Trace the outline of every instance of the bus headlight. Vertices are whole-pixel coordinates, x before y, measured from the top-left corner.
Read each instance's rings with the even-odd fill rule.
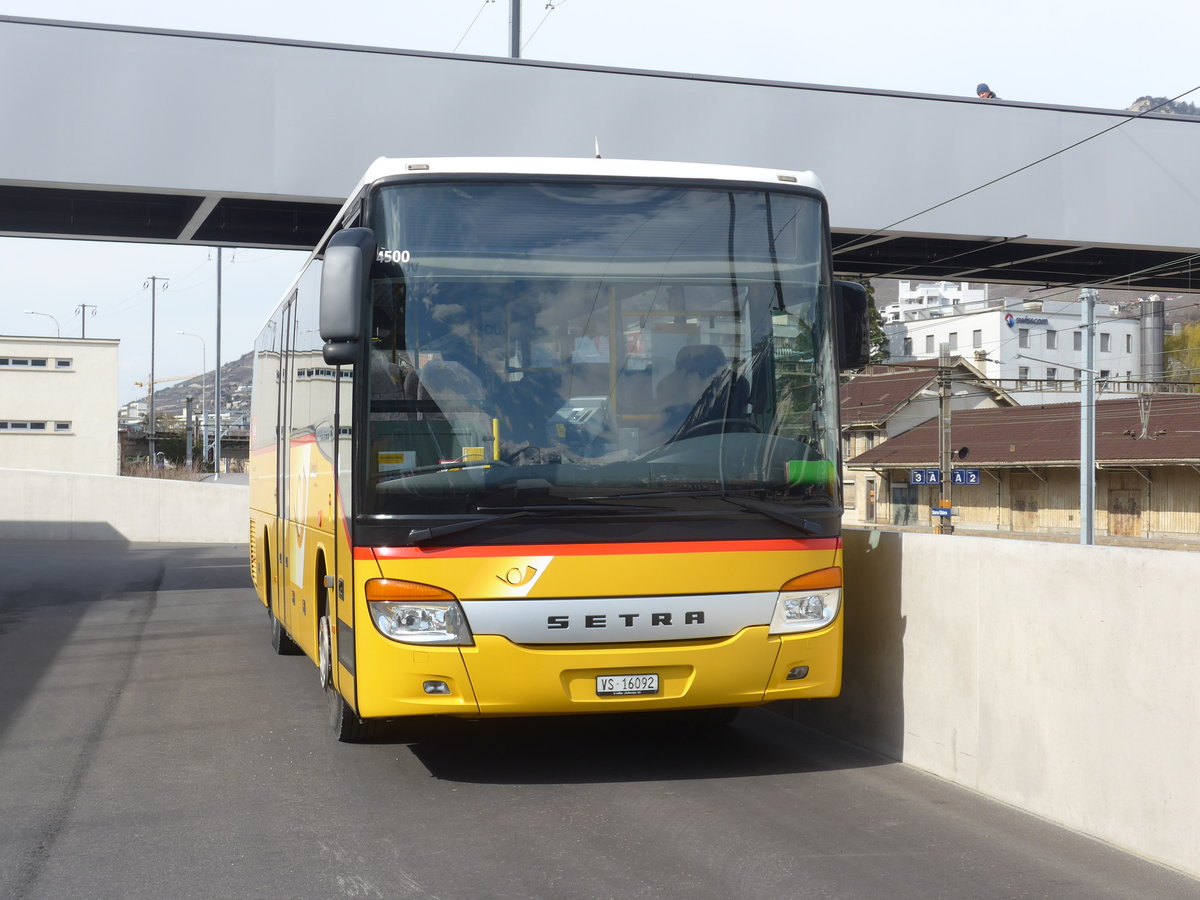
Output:
[[[817,630],[831,623],[837,617],[841,602],[841,569],[834,567],[795,578],[783,585],[778,596],[770,627],[770,634],[794,633]]]
[[[372,579],[366,583],[366,598],[372,621],[379,632],[390,639],[407,643],[454,645],[472,645],[473,637],[461,607],[453,595],[439,588],[417,583],[387,579]]]

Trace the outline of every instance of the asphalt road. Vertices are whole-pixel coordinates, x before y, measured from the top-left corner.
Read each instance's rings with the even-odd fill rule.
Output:
[[[315,668],[305,658],[272,656],[267,621],[249,586],[244,546],[74,544],[0,542],[0,663],[0,898],[722,898],[1200,898],[1200,883],[796,725],[765,710],[746,711],[727,731],[689,731],[670,721],[600,719],[427,722],[372,745],[341,745],[330,736]]]

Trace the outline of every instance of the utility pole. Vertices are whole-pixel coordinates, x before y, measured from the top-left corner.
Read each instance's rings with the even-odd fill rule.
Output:
[[[76,314],[80,315],[81,319],[81,339],[86,339],[86,326],[87,310],[90,309],[92,310],[91,316],[95,317],[97,307],[93,304],[87,304],[81,303],[75,308]]]
[[[939,507],[943,509],[952,509],[951,483],[952,477],[951,427],[951,372],[949,343],[940,343],[937,373],[937,384],[939,403],[939,464],[940,474],[939,497]],[[939,515],[938,519],[937,532],[946,534],[953,533],[953,526],[950,515]]]
[[[155,386],[155,347],[156,325],[156,298],[158,281],[163,281],[163,290],[167,289],[170,280],[159,276],[149,276],[143,287],[149,286],[152,294],[151,311],[151,343],[147,432],[149,457],[152,470],[157,472],[155,408],[154,400]]]
[[[1094,545],[1095,475],[1095,379],[1094,356],[1095,304],[1098,294],[1097,289],[1085,288],[1080,292],[1082,341],[1084,358],[1081,370],[1082,386],[1080,405],[1080,545]]]
[[[206,458],[208,445],[208,432],[206,398],[207,378],[207,358],[206,343],[201,335],[183,331],[176,331],[177,334],[196,337],[202,343],[202,365],[201,406],[200,410],[201,418],[201,446],[203,454]],[[202,464],[206,459],[202,459]]]
[[[216,315],[215,384],[214,385],[215,435],[213,444],[214,450],[214,480],[220,480],[221,451],[221,316],[222,294],[222,247],[217,247]]]
[[[193,458],[193,441],[194,437],[193,422],[193,398],[189,396],[185,398],[186,423],[185,458],[185,464],[189,472],[192,470]]]
[[[510,0],[510,29],[509,56],[514,59],[519,59],[521,54],[520,47],[520,38],[521,26],[520,22],[521,14],[521,0]]]

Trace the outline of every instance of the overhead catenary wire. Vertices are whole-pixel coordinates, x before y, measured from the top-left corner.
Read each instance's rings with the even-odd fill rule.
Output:
[[[484,0],[476,14],[456,44],[451,52],[456,52],[473,28],[485,8],[495,0]]]
[[[570,0],[560,0],[556,3],[552,0],[548,0],[545,6],[546,12],[542,19],[529,36],[521,46],[522,53],[548,19],[551,13],[569,1]]]

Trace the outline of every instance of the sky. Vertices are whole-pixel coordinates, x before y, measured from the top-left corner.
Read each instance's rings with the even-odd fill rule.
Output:
[[[794,0],[523,0],[522,57],[555,61],[973,97],[976,83],[986,81],[1002,99],[1121,109],[1142,95],[1173,97],[1200,86],[1200,68],[1195,61],[1196,8],[1193,0],[1057,0],[1013,0],[992,4],[945,0],[862,0],[855,4]],[[144,395],[150,367],[150,289],[142,287],[151,274],[170,280],[155,302],[155,378],[194,375],[215,365],[216,251],[205,248],[0,237],[0,334],[55,335],[78,336],[120,338],[119,398],[122,403]],[[496,56],[508,55],[510,0],[288,0],[103,0],[0,0],[0,15]],[[250,350],[254,336],[304,260],[301,252],[225,249],[222,284],[222,362],[233,360]],[[1200,91],[1183,99],[1200,103]]]

